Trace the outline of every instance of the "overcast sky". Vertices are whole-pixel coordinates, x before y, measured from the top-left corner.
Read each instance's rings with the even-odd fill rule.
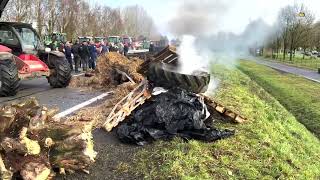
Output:
[[[228,4],[225,10],[221,15],[219,26],[214,28],[218,31],[225,31],[237,33],[241,33],[249,22],[260,18],[264,19],[270,25],[275,22],[278,13],[281,8],[287,5],[291,5],[303,3],[309,9],[313,12],[317,20],[320,20],[320,0],[214,0],[223,2],[224,4]],[[123,7],[129,5],[133,5],[137,4],[143,6],[146,10],[153,18],[155,23],[162,33],[167,33],[168,29],[167,27],[168,21],[176,15],[177,10],[185,0],[89,0],[92,6],[93,4],[98,3],[112,7]],[[202,0],[198,0],[194,2],[200,4]],[[218,16],[220,17],[220,13]]]

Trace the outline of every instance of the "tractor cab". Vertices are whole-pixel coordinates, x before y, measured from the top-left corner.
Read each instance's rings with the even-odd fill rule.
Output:
[[[97,43],[102,42],[106,39],[103,37],[94,37],[94,42]]]
[[[100,46],[100,42],[101,43],[106,39],[103,37],[94,37],[94,42],[97,48],[101,47]]]
[[[81,37],[79,35],[78,39],[80,44],[84,42],[89,42],[93,40],[93,38],[89,36]]]
[[[127,36],[123,36],[122,38],[123,44],[126,44],[131,47],[132,43],[133,42],[131,37]]]
[[[109,36],[108,39],[109,44],[110,43],[117,44],[121,42],[122,40],[120,36]]]
[[[67,41],[67,34],[65,33],[59,33],[55,32],[49,35],[47,35],[43,38],[45,39],[44,41],[46,46],[49,47],[50,47],[50,46],[53,42],[56,43],[55,46],[58,46],[58,44],[62,44],[60,43],[65,44]]]
[[[21,23],[7,22],[0,22],[0,45],[6,46],[7,47],[11,49],[13,54],[17,56],[21,54],[32,54],[37,55],[39,51],[40,50],[44,50],[44,46],[41,42],[40,38],[36,32],[32,27],[30,24]]]

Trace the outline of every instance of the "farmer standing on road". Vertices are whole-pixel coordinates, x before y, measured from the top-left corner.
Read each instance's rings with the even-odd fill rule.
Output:
[[[95,65],[97,57],[97,49],[94,42],[92,41],[91,40],[89,48],[90,54],[89,68],[94,69],[95,69]]]
[[[80,45],[78,40],[77,40],[74,45],[73,45],[71,50],[74,56],[75,70],[76,73],[79,73],[79,64],[81,60],[79,52]]]
[[[89,61],[90,55],[89,49],[88,46],[88,42],[83,42],[82,46],[81,44],[79,51],[80,49],[79,53],[82,61],[82,66],[84,71],[87,71]]]
[[[100,49],[101,48],[100,54],[102,55],[109,52],[109,49],[105,42],[102,42],[101,45]]]
[[[124,53],[124,46],[122,42],[120,42],[119,44],[118,42],[119,52],[122,56]]]
[[[127,43],[125,43],[124,48],[124,56],[127,56],[128,54],[129,48],[129,44]]]
[[[64,51],[66,58],[68,61],[70,65],[71,70],[73,70],[73,69],[72,54],[71,56],[72,53],[71,48],[71,44],[68,42],[66,42],[66,44],[64,48]]]

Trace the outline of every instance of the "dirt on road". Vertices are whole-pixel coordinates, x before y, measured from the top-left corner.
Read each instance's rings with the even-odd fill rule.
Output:
[[[115,131],[108,133],[105,130],[98,129],[93,132],[94,139],[95,145],[94,143],[94,148],[98,153],[95,163],[89,168],[90,174],[87,174],[83,172],[79,172],[77,173],[64,176],[59,175],[56,179],[60,180],[64,179],[73,180],[97,180],[124,179],[128,180],[133,179],[142,179],[142,177],[129,172],[130,166],[129,166],[133,161],[133,159],[136,152],[143,148],[143,147],[121,143],[118,139]]]

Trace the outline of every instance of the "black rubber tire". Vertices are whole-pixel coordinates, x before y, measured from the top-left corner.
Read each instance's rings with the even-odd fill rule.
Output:
[[[19,88],[20,82],[19,84],[20,80],[18,74],[18,70],[15,62],[14,61],[10,59],[5,59],[7,60],[0,60],[0,96],[5,96],[5,97],[9,96],[13,96],[17,94]]]
[[[69,64],[67,60],[63,57],[61,57],[53,56],[52,58],[51,56],[53,63],[54,61],[54,69],[52,74],[48,77],[48,81],[51,87],[56,88],[64,88],[68,86],[70,82],[71,78],[71,69]]]
[[[208,88],[208,87],[210,80],[210,76],[208,73],[204,72],[194,75],[183,74],[167,68],[160,64],[151,64],[149,68],[148,75],[148,79],[154,86],[158,86],[166,88],[179,87],[195,93],[201,93],[205,92]]]

